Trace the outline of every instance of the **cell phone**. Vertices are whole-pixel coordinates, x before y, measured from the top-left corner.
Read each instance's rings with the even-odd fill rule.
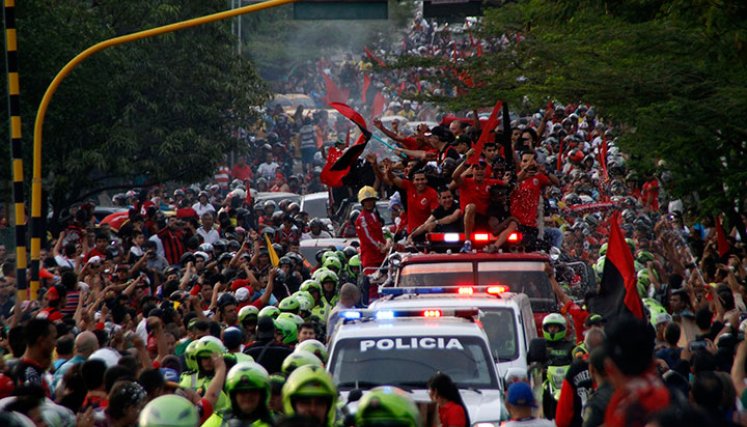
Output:
[[[696,341],[691,341],[689,344],[689,348],[691,352],[699,351],[701,350],[705,350],[707,346],[707,342],[703,340],[694,340]]]

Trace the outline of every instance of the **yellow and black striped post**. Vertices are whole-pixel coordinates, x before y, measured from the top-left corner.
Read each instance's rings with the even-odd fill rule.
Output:
[[[15,0],[4,0],[4,16],[6,67],[8,86],[8,100],[10,120],[10,135],[12,162],[13,197],[15,212],[15,228],[16,262],[17,269],[16,278],[18,299],[27,299],[26,271],[27,267],[26,234],[26,221],[24,205],[23,166],[20,107],[20,88],[18,68],[17,37],[15,22]]]

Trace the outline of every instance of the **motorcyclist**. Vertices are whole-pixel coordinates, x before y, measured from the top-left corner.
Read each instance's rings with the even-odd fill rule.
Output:
[[[259,364],[252,362],[240,362],[229,371],[226,379],[225,390],[230,399],[231,407],[215,412],[203,425],[203,427],[212,427],[242,425],[256,427],[269,427],[273,425],[273,420],[269,409],[270,387],[269,376],[266,370]]]

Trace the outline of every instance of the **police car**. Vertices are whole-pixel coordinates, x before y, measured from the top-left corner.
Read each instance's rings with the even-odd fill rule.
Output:
[[[366,391],[379,385],[390,385],[399,387],[410,393],[414,400],[422,405],[430,401],[426,382],[437,372],[446,373],[457,384],[474,426],[485,427],[496,426],[508,416],[502,401],[502,384],[492,357],[488,340],[484,330],[475,319],[478,309],[451,310],[429,308],[421,310],[356,310],[342,312],[330,345],[330,357],[327,367],[339,389],[343,403],[347,402],[348,410],[354,411],[356,404],[347,399],[360,393],[350,394],[354,390]]]
[[[530,342],[537,337],[535,322],[528,295],[508,292],[508,288],[503,286],[479,287],[464,286],[456,288],[382,288],[383,297],[371,304],[370,309],[381,310],[422,310],[434,307],[446,310],[454,310],[475,307],[479,309],[478,319],[488,338],[491,354],[501,378],[505,378],[512,368],[527,369],[527,355]]]

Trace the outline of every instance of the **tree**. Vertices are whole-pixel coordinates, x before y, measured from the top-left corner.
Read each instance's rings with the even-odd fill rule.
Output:
[[[743,160],[747,150],[747,128],[741,119],[747,112],[747,3],[740,0],[725,0],[717,2],[673,0],[625,0],[613,2],[598,0],[522,0],[487,10],[481,33],[485,37],[521,36],[521,41],[493,54],[468,59],[460,69],[468,71],[478,86],[463,96],[445,101],[453,108],[470,108],[491,104],[498,97],[510,100],[512,105],[522,105],[535,109],[546,104],[548,99],[591,103],[605,120],[625,130],[620,139],[623,150],[631,155],[631,165],[641,171],[653,171],[660,159],[672,174],[671,190],[674,194],[698,200],[701,213],[726,212],[736,222],[735,209],[744,211],[747,198],[747,164]]]
[[[51,102],[44,126],[44,188],[57,215],[71,204],[109,189],[122,189],[171,181],[194,182],[209,177],[228,151],[243,148],[239,141],[231,137],[231,130],[255,119],[253,106],[261,106],[270,95],[250,63],[235,55],[229,22],[221,22],[109,49],[92,57],[78,67],[62,84]],[[30,159],[33,123],[41,96],[56,73],[75,55],[96,42],[119,35],[225,10],[223,2],[161,0],[150,2],[122,2],[111,0],[91,2],[50,2],[31,0],[18,3],[17,13],[25,158]],[[26,173],[31,173],[30,162],[26,162]],[[7,128],[2,128],[3,137],[7,140]]]

